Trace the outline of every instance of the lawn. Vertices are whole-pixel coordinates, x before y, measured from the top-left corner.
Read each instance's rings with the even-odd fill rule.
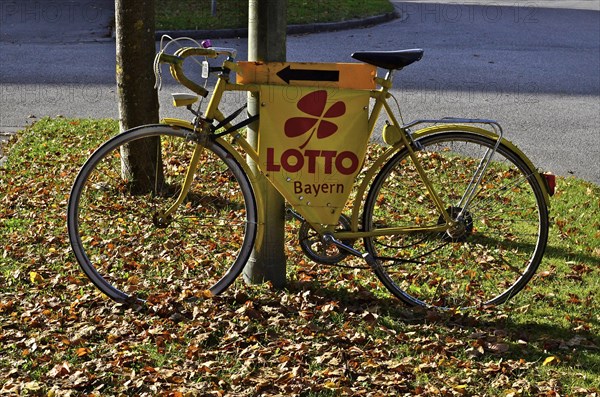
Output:
[[[239,28],[248,27],[248,2],[237,0],[217,0],[216,14],[212,15],[211,0],[165,0],[156,2],[156,30],[185,30]],[[308,23],[340,21],[388,13],[393,11],[393,7],[388,0],[288,0],[288,24],[304,24]]]
[[[288,287],[282,290],[239,283],[219,298],[203,299],[188,308],[171,302],[156,303],[143,312],[120,306],[102,296],[82,274],[69,247],[65,223],[65,208],[71,184],[79,167],[96,146],[119,129],[115,120],[74,120],[44,118],[20,133],[7,149],[8,160],[0,169],[0,286],[0,395],[62,396],[67,395],[108,395],[219,396],[293,395],[312,396],[366,395],[592,396],[600,394],[600,297],[600,187],[572,178],[558,178],[558,193],[552,198],[550,243],[543,263],[529,286],[505,306],[484,312],[448,313],[408,309],[387,295],[368,271],[317,266],[305,259],[293,245],[288,250]],[[288,223],[288,239],[293,241],[298,225]]]

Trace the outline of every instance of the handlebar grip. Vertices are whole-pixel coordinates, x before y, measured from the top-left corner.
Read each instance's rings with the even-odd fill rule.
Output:
[[[180,62],[178,63],[170,64],[170,70],[171,74],[179,83],[188,88],[200,96],[205,97],[208,95],[208,91],[191,80],[186,77],[183,71],[182,64],[184,63]]]
[[[218,56],[217,52],[211,49],[200,48],[196,47],[185,47],[175,52],[175,55],[161,54],[160,57],[160,63],[168,63],[170,66],[170,72],[174,79],[200,96],[205,97],[208,95],[208,91],[191,80],[186,77],[183,70],[183,63],[185,59],[190,56],[204,56],[214,58]]]

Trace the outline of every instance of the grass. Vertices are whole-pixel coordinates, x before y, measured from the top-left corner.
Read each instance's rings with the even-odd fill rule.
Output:
[[[369,272],[317,266],[307,261],[294,246],[288,249],[288,288],[276,291],[268,286],[237,286],[219,298],[199,300],[193,307],[180,309],[169,303],[155,305],[145,313],[119,306],[103,297],[80,272],[66,237],[65,208],[71,183],[84,160],[99,143],[119,130],[114,120],[43,119],[24,131],[7,148],[8,161],[0,168],[0,341],[0,394],[15,395],[209,395],[290,395],[313,396],[370,395],[590,396],[600,392],[600,298],[600,187],[572,178],[558,178],[558,192],[552,199],[552,227],[548,251],[535,279],[511,302],[493,311],[458,314],[406,309],[396,300],[388,297]],[[293,240],[298,227],[290,222],[288,239]]]
[[[248,27],[248,2],[237,0],[217,0],[217,11],[215,16],[211,14],[211,0],[165,0],[156,3],[156,30],[184,30],[242,28]],[[312,1],[300,0],[288,0],[288,24],[303,24],[321,22],[340,21],[393,12],[393,7],[388,0],[316,0]]]

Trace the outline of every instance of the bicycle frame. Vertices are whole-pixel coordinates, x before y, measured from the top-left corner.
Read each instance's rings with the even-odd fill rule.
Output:
[[[125,131],[102,144],[83,165],[72,187],[66,216],[70,243],[79,264],[90,280],[111,299],[128,305],[153,304],[164,297],[183,302],[224,292],[242,272],[254,250],[267,247],[265,233],[268,211],[265,178],[289,202],[286,211],[298,221],[297,242],[302,251],[313,263],[372,270],[389,292],[410,306],[465,309],[487,307],[505,302],[525,287],[542,261],[550,226],[548,207],[553,179],[541,174],[520,150],[504,138],[501,126],[493,120],[452,118],[417,120],[404,124],[397,99],[392,94],[393,72],[421,59],[422,49],[387,51],[359,51],[351,55],[364,63],[234,62],[235,50],[196,43],[194,47],[185,47],[165,56],[166,44],[155,58],[155,73],[160,87],[160,63],[168,63],[174,79],[197,94],[173,93],[174,106],[185,106],[195,116],[193,120],[163,119],[163,124],[145,125]],[[211,97],[195,106],[199,96],[208,97],[208,91],[185,76],[182,65],[188,56],[214,58],[225,55],[228,59],[217,67],[202,61],[202,78],[220,71]],[[131,143],[159,156],[161,161],[136,175],[124,159]],[[224,112],[227,92],[258,99],[260,114],[237,118],[247,106]],[[369,142],[382,116],[386,118],[381,137],[387,146],[370,151]],[[242,127],[260,119],[258,134],[246,136]],[[350,255],[367,265],[339,264]],[[159,137],[161,145],[147,145],[147,138]],[[385,76],[377,76],[377,67],[389,70]],[[152,189],[136,189],[147,182]],[[229,80],[230,72],[235,71],[235,82]]]
[[[468,119],[448,119],[418,120],[404,125],[400,125],[387,100],[391,96],[392,78],[393,74],[390,70],[384,78],[376,77],[375,82],[381,88],[370,90],[370,97],[374,102],[372,110],[368,117],[368,137],[372,136],[377,121],[383,110],[393,126],[400,131],[399,140],[380,156],[367,170],[364,178],[358,189],[352,206],[351,225],[349,231],[335,231],[334,226],[304,219],[301,208],[296,209],[300,214],[302,220],[306,220],[321,235],[330,235],[339,240],[348,240],[378,236],[420,233],[445,232],[457,223],[448,212],[449,204],[444,203],[428,178],[417,155],[419,148],[415,141],[420,138],[429,134],[455,130],[467,130],[496,140],[496,146],[484,155],[476,172],[459,205],[465,212],[477,192],[477,187],[498,146],[502,143],[509,145],[529,164],[531,163],[524,154],[502,137],[502,130],[498,123],[492,120]],[[377,172],[393,154],[405,147],[431,199],[444,221],[440,224],[422,226],[418,225],[407,227],[379,228],[373,231],[361,230],[359,221],[362,203],[368,188]],[[215,139],[230,152],[244,169],[254,187],[260,176],[249,168],[246,159],[233,147],[238,144],[247,156],[260,167],[259,153],[237,129],[231,132],[232,137],[231,142],[207,128],[215,120],[222,124],[227,118],[218,107],[225,92],[236,91],[259,93],[259,85],[233,83],[229,81],[228,71],[236,71],[236,63],[229,59],[222,64],[226,72],[220,74],[202,119],[197,118],[196,125],[186,121],[171,118],[163,119],[163,123],[192,130],[196,133],[192,139],[198,142],[195,154],[187,172],[184,187],[177,202],[164,213],[165,217],[173,213],[184,199],[198,164],[196,160],[203,149],[202,139]],[[260,190],[254,189],[259,210],[258,219],[264,219],[264,199]],[[421,124],[434,125],[411,133],[411,128]],[[223,126],[227,131],[235,127],[228,121]],[[475,126],[476,123],[490,126],[491,130]],[[189,55],[206,55],[203,51]],[[535,172],[535,177],[542,181],[540,174]],[[550,202],[546,191],[546,203]],[[205,92],[202,88],[202,92],[194,90],[201,95]],[[176,55],[184,55],[185,50]],[[287,201],[291,198],[284,195]]]

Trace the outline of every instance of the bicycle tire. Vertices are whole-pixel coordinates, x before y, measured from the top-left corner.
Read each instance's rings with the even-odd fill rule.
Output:
[[[255,198],[251,184],[243,169],[221,144],[210,139],[203,143],[204,148],[188,194],[169,221],[159,220],[158,213],[167,210],[179,194],[191,155],[196,145],[192,131],[161,125],[151,125],[128,130],[112,138],[95,151],[83,166],[74,182],[68,204],[67,221],[70,243],[82,270],[97,288],[113,300],[122,303],[154,303],[205,296],[208,290],[212,296],[221,293],[235,281],[246,263],[253,247],[256,234],[257,216]],[[155,163],[134,182],[124,158],[132,145],[160,154],[161,161]],[[146,181],[149,187],[139,192],[134,190],[135,186],[142,187]],[[143,164],[153,164],[148,158]]]
[[[365,238],[365,249],[378,261],[374,271],[385,287],[403,302],[410,306],[436,307],[445,309],[482,307],[504,303],[524,288],[540,265],[547,242],[549,225],[548,210],[544,197],[543,188],[535,177],[535,171],[512,150],[504,144],[500,144],[489,165],[475,196],[462,219],[460,231],[452,234],[436,232]],[[380,170],[369,189],[363,213],[363,228],[370,231],[380,227],[420,225],[439,225],[443,222],[405,148],[394,155]],[[484,151],[494,147],[497,140],[467,131],[451,131],[424,136],[417,141],[423,147],[417,154],[429,179],[444,203],[457,206]],[[461,212],[461,207],[447,208],[455,216]]]

